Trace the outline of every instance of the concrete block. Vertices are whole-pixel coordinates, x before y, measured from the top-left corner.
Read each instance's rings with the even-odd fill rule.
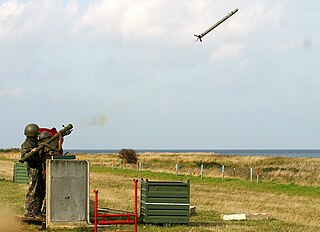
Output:
[[[227,221],[232,220],[246,220],[246,214],[226,214],[228,215],[223,215],[223,220],[229,220]]]
[[[47,228],[56,227],[70,227],[86,225],[90,223],[89,218],[89,165],[88,161],[78,160],[47,160],[46,185],[46,200],[47,204],[46,209],[46,224]]]
[[[233,214],[223,215],[223,220],[268,220],[268,214],[266,213],[249,213],[247,214]]]

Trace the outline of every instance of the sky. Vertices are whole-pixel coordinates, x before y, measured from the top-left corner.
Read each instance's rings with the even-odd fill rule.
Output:
[[[232,0],[228,1],[212,0],[127,0],[98,0],[94,1],[56,0],[0,1],[0,101],[1,113],[0,148],[18,148],[25,138],[23,134],[24,128],[28,123],[36,123],[41,127],[62,129],[62,125],[73,124],[75,131],[65,139],[64,147],[69,149],[156,148],[196,149],[205,148],[215,149],[264,148],[320,148],[320,0],[285,0],[279,1],[257,0]],[[193,34],[200,34],[237,7],[238,12],[204,37],[201,44]]]

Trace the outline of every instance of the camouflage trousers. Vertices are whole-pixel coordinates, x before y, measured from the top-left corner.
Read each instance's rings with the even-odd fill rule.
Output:
[[[45,185],[44,180],[42,176],[42,172],[41,168],[32,168],[28,167],[27,170],[28,172],[29,184],[26,196],[25,209],[27,213],[30,213],[38,215],[41,214],[41,209],[45,194]]]

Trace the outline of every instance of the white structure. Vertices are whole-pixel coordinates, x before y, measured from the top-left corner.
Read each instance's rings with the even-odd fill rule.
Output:
[[[246,220],[246,214],[230,214],[228,215],[223,215],[223,220]]]
[[[269,218],[267,213],[250,213],[248,214],[231,214],[223,215],[223,220],[229,221],[232,220],[268,220]]]

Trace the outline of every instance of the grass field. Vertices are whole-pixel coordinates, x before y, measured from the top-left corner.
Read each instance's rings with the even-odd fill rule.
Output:
[[[252,157],[224,156],[204,154],[141,154],[139,158],[143,166],[142,172],[137,171],[135,165],[126,165],[125,171],[116,155],[83,155],[77,154],[78,159],[85,159],[90,161],[90,190],[99,189],[100,206],[126,210],[133,210],[133,178],[142,178],[152,180],[170,181],[191,180],[191,205],[195,205],[197,209],[197,214],[190,218],[190,224],[170,227],[163,227],[148,225],[139,225],[139,231],[320,231],[320,204],[319,169],[320,163],[319,159],[311,159]],[[24,196],[27,186],[20,184],[16,184],[6,180],[0,180],[0,203],[6,206],[7,211],[1,213],[11,216],[23,212]],[[253,213],[256,212],[267,212],[270,219],[263,221],[248,221],[228,222],[221,219],[221,214],[236,213]],[[13,163],[13,159],[17,159],[18,154],[5,155],[0,153],[0,176],[8,180],[8,165]],[[248,170],[251,166],[255,168],[259,167],[261,171],[261,178],[259,183],[250,183]],[[41,229],[36,226],[23,226],[17,225],[11,220],[4,220],[14,226],[15,231],[32,231]],[[130,230],[133,226],[110,227],[108,230]],[[199,178],[201,162],[205,164],[204,179]],[[78,228],[64,231],[92,231],[92,228]],[[221,165],[225,165],[225,179],[221,180]],[[175,163],[179,164],[179,176],[175,174]],[[1,172],[1,166],[6,166],[6,172]],[[114,160],[114,170],[110,166]]]

